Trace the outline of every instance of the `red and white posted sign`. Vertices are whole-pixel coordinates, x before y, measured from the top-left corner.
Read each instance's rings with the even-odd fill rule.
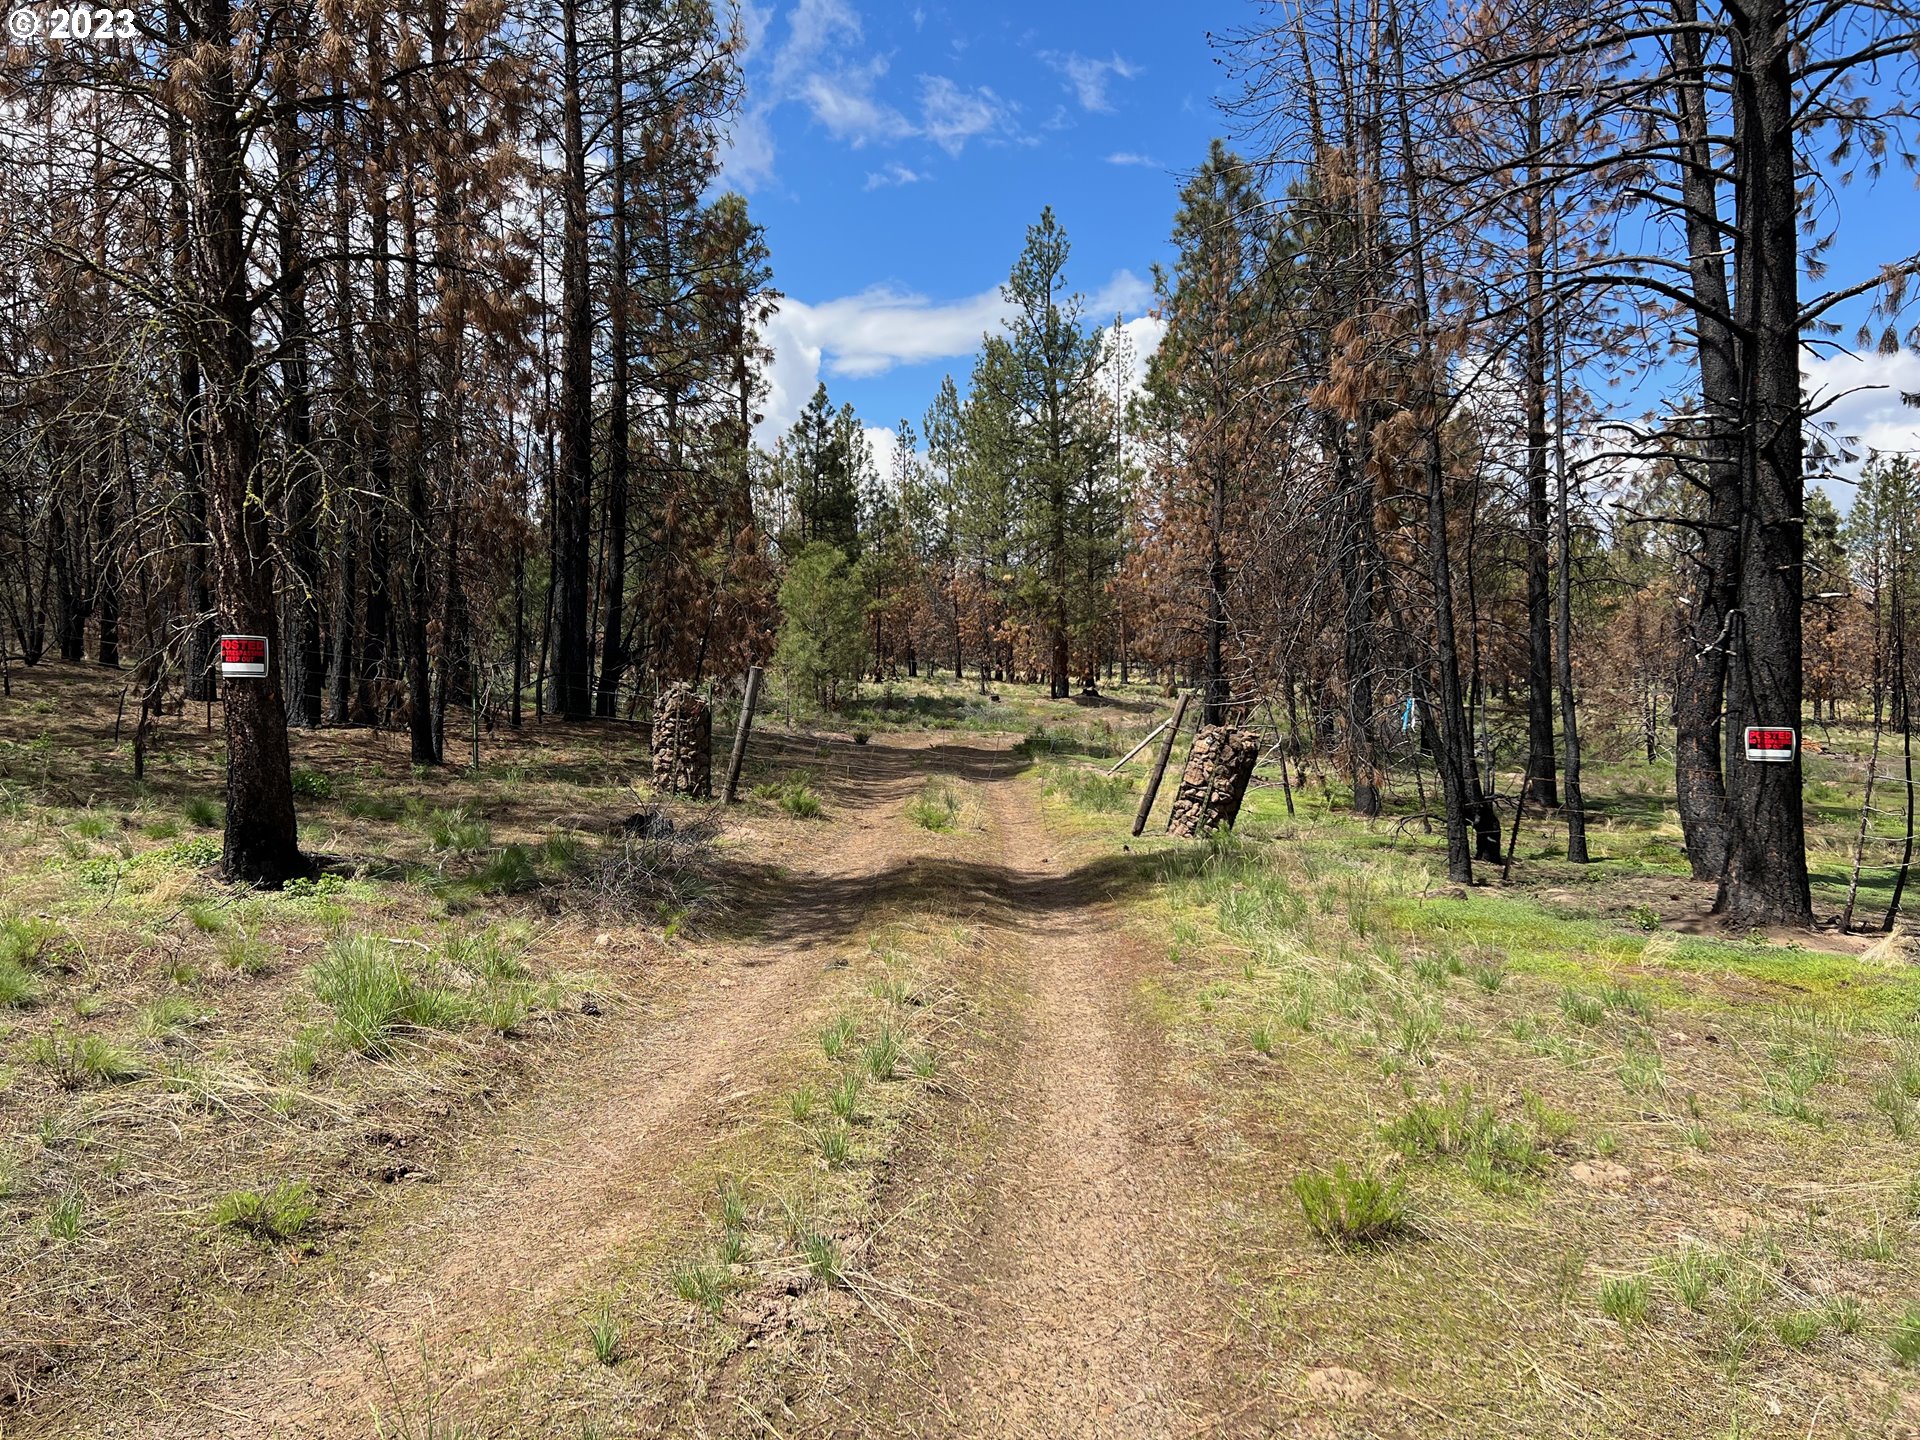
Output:
[[[266,636],[224,635],[219,639],[222,676],[228,678],[264,678],[268,673],[268,642]]]
[[[1791,727],[1751,726],[1745,729],[1746,759],[1751,762],[1768,763],[1790,763],[1795,759],[1796,733]]]

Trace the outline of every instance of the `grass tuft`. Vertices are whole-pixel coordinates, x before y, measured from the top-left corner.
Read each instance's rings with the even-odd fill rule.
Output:
[[[596,1361],[603,1366],[611,1366],[617,1362],[624,1329],[609,1305],[600,1307],[586,1322],[592,1350]]]
[[[1647,1318],[1649,1303],[1649,1285],[1645,1276],[1611,1277],[1601,1284],[1598,1300],[1602,1312],[1624,1326],[1642,1322]]]
[[[1310,1232],[1333,1245],[1374,1246],[1394,1237],[1407,1229],[1407,1210],[1403,1180],[1398,1176],[1383,1178],[1369,1168],[1352,1169],[1340,1161],[1331,1172],[1314,1170],[1295,1177],[1292,1187]]]
[[[0,958],[0,1008],[23,1008],[35,1005],[43,993],[40,981],[17,960],[10,958]]]
[[[800,1247],[810,1273],[825,1285],[838,1286],[844,1283],[844,1256],[835,1238],[816,1232],[811,1232],[803,1237]]]
[[[468,1007],[453,993],[422,985],[406,974],[389,948],[376,939],[364,936],[333,942],[326,957],[309,971],[314,994],[334,1011],[333,1037],[342,1047],[373,1058],[391,1054],[399,1035],[408,1029],[455,1028],[465,1020]]]
[[[779,793],[779,804],[786,813],[796,818],[811,819],[821,817],[823,806],[817,794],[805,782],[792,782],[782,787]]]
[[[77,1241],[83,1233],[85,1224],[85,1200],[77,1190],[69,1190],[56,1199],[49,1208],[44,1221],[46,1232],[50,1238],[67,1242]]]
[[[675,1294],[684,1301],[694,1304],[716,1316],[721,1312],[726,1296],[729,1277],[724,1270],[707,1260],[688,1260],[677,1266],[670,1276],[670,1283]]]
[[[936,778],[928,781],[922,793],[907,805],[906,814],[913,823],[929,831],[944,832],[952,830],[957,822],[960,811],[960,798],[952,783],[944,778]]]
[[[312,1221],[318,1208],[309,1186],[302,1181],[285,1181],[265,1191],[235,1190],[217,1200],[210,1212],[211,1223],[219,1228],[234,1230],[265,1242],[285,1242],[296,1238]]]
[[[1910,1368],[1920,1367],[1920,1305],[1911,1305],[1892,1323],[1887,1339],[1888,1346],[1899,1365]]]
[[[146,1072],[140,1060],[131,1050],[102,1036],[89,1034],[68,1037],[58,1032],[34,1036],[27,1047],[30,1058],[51,1071],[62,1088],[76,1091],[90,1086],[126,1083],[142,1078]]]

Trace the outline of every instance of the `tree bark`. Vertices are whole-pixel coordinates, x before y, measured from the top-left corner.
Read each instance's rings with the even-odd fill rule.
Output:
[[[1812,913],[1806,861],[1801,763],[1755,765],[1733,755],[1749,724],[1801,727],[1803,702],[1802,615],[1804,572],[1804,499],[1796,177],[1794,168],[1791,16],[1786,0],[1754,0],[1727,8],[1736,31],[1732,79],[1736,164],[1742,194],[1737,250],[1737,326],[1752,338],[1741,439],[1742,505],[1738,606],[1727,678],[1728,848],[1716,909],[1736,925],[1811,925]]]
[[[1727,795],[1721,755],[1729,637],[1738,586],[1740,517],[1743,500],[1740,457],[1740,377],[1724,254],[1731,236],[1719,221],[1720,201],[1710,138],[1705,75],[1694,0],[1673,0],[1676,113],[1695,340],[1703,403],[1702,465],[1707,503],[1703,534],[1693,565],[1690,624],[1675,678],[1676,800],[1693,878],[1719,880],[1727,857]]]
[[[589,570],[591,540],[592,434],[591,393],[592,323],[588,268],[588,202],[582,112],[582,65],[577,23],[578,0],[561,0],[563,51],[562,96],[563,143],[562,356],[558,425],[560,449],[555,485],[556,548],[554,589],[555,679],[560,713],[568,720],[585,720],[592,713]]]
[[[1528,626],[1528,754],[1524,800],[1551,809],[1558,805],[1553,710],[1553,617],[1549,559],[1549,494],[1547,412],[1548,356],[1544,269],[1545,265],[1544,198],[1537,186],[1528,186],[1524,200],[1527,253],[1525,394],[1527,441],[1526,577]],[[1528,100],[1529,154],[1540,154],[1542,140],[1541,99],[1537,92]]]
[[[195,293],[191,328],[205,384],[207,521],[220,620],[235,632],[272,636],[277,634],[268,507],[259,485],[258,372],[251,335],[252,312],[244,229],[246,141],[241,129],[234,67],[238,61],[228,0],[196,0],[202,72],[199,112],[190,124],[195,174],[193,245]],[[230,880],[276,887],[311,870],[298,848],[285,710],[278,668],[264,678],[226,681],[222,684],[228,761],[222,871]]]

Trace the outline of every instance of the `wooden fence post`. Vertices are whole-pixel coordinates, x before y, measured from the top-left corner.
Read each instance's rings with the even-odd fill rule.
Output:
[[[723,803],[734,803],[763,672],[760,666],[752,666],[748,672],[740,716],[723,791]]]
[[[1167,726],[1162,743],[1133,823],[1131,835],[1138,837],[1143,832],[1191,698],[1191,692],[1182,692],[1171,723]]]

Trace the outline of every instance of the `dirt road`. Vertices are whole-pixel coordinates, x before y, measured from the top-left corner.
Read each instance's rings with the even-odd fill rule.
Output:
[[[460,1173],[446,1174],[402,1221],[382,1227],[269,1327],[173,1370],[153,1394],[83,1398],[14,1433],[156,1437],[364,1436],[372,1413],[391,1414],[426,1396],[459,1414],[463,1396],[488,1396],[469,1433],[543,1433],[536,1396],[516,1396],[511,1417],[487,1382],[578,1320],[579,1306],[653,1228],[688,1203],[688,1175],[739,1122],[741,1107],[780,1082],[779,1058],[816,1009],[828,955],[890,904],[965,906],[993,926],[1025,1007],[989,1102],[1004,1115],[975,1175],[951,1178],[974,1194],[979,1235],[938,1280],[931,1363],[908,1368],[909,1385],[838,1395],[833,1430],[861,1434],[869,1400],[907,1433],[1156,1436],[1223,1433],[1212,1356],[1228,1332],[1193,1229],[1203,1193],[1157,1054],[1131,1011],[1143,955],[1124,941],[1105,894],[1124,868],[1070,865],[1038,816],[1037,792],[1009,753],[983,743],[918,746],[838,747],[833,838],[762,902],[765,923],[753,941],[705,947],[702,984],[668,1022],[633,1021],[615,1041],[533,1089]],[[965,777],[985,822],[962,862],[902,814],[930,771]],[[693,1428],[725,1433],[737,1417],[702,1416]]]

